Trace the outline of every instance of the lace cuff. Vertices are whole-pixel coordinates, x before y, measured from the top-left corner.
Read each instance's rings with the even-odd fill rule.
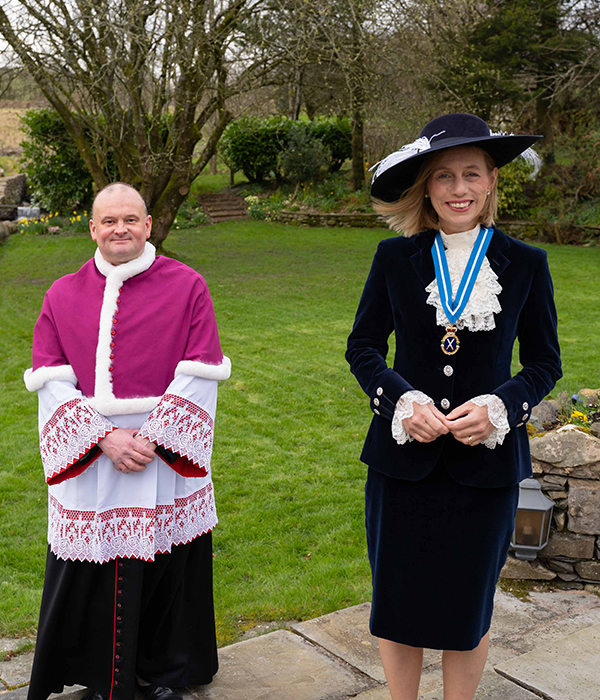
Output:
[[[401,396],[396,405],[391,425],[392,435],[398,444],[402,445],[414,439],[403,426],[403,420],[412,416],[414,412],[413,402],[422,405],[434,403],[432,399],[420,391],[413,390],[405,393]]]
[[[47,483],[58,483],[66,478],[76,476],[85,469],[96,455],[91,455],[89,460],[81,460],[98,442],[114,430],[115,426],[107,419],[95,411],[82,398],[74,398],[59,405],[43,427],[40,434],[40,450]],[[70,468],[76,466],[75,470]]]
[[[172,394],[165,394],[158,405],[150,414],[140,429],[138,434],[152,442],[176,453],[190,462],[193,466],[184,467],[176,462],[171,466],[183,476],[204,476],[209,473],[213,439],[213,419],[205,410],[186,398]]]
[[[490,435],[482,444],[490,449],[494,449],[499,444],[501,446],[506,435],[510,431],[507,410],[503,401],[497,395],[484,394],[471,399],[471,402],[478,406],[487,406],[488,418],[494,427],[494,431]]]

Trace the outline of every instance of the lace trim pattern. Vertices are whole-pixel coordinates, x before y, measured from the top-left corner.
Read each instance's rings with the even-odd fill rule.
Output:
[[[140,429],[139,434],[145,438],[175,452],[193,462],[197,467],[205,469],[209,474],[213,439],[213,420],[206,411],[187,399],[173,394],[165,394],[157,406],[150,414]]]
[[[490,449],[494,449],[497,444],[502,445],[506,435],[510,430],[507,410],[503,401],[496,395],[485,394],[472,398],[471,402],[478,406],[487,406],[488,418],[494,427],[494,431],[490,435],[482,444]]]
[[[48,540],[52,551],[58,558],[103,563],[119,557],[132,558],[153,561],[157,553],[170,552],[172,546],[186,543],[215,528],[217,521],[212,482],[200,489],[186,498],[176,498],[173,504],[158,505],[154,508],[130,507],[124,506],[101,512],[73,510],[65,509],[54,496],[49,495],[49,519]]]
[[[42,462],[47,480],[66,470],[79,459],[88,452],[90,448],[96,444],[114,429],[113,424],[104,417],[95,411],[82,399],[78,397],[61,404],[42,428],[40,436],[40,447]]]
[[[400,397],[396,405],[391,425],[392,435],[398,444],[402,445],[414,439],[404,427],[403,420],[412,416],[414,412],[413,402],[422,405],[434,403],[432,399],[420,391],[413,390],[405,393]]]
[[[455,324],[459,330],[465,328],[471,331],[490,331],[496,327],[494,315],[502,311],[498,298],[502,288],[498,281],[498,277],[491,267],[488,259],[484,258],[482,265],[471,295],[462,315]],[[446,253],[453,292],[456,293],[471,252],[471,248],[466,249],[462,248],[456,249],[450,248]],[[436,324],[445,328],[449,323],[442,307],[436,278],[424,290],[429,293],[426,303],[436,308]]]

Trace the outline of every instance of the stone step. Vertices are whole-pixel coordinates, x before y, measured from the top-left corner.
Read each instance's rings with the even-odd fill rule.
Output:
[[[246,218],[248,205],[242,197],[231,193],[219,193],[215,194],[207,194],[199,195],[197,199],[200,205],[211,223],[218,223],[231,220]]]
[[[211,219],[211,223],[219,223],[223,221],[238,220],[242,219],[247,218],[245,213],[240,215],[238,214],[229,214],[225,212],[214,212],[206,215]]]
[[[245,216],[248,209],[240,207],[233,206],[231,207],[203,207],[203,209],[206,213],[215,214],[221,213],[226,214],[241,215]]]

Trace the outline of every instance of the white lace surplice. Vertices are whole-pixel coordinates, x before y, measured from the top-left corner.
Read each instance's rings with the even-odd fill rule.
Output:
[[[498,296],[502,290],[496,274],[485,256],[470,298],[461,316],[454,325],[460,330],[465,329],[474,332],[491,330],[495,328],[494,314],[501,312]],[[462,233],[448,235],[443,232],[441,234],[445,249],[452,286],[453,294],[457,291],[473,247],[480,230],[479,225],[473,229]],[[500,398],[494,395],[486,394],[470,399],[478,406],[487,406],[489,420],[494,427],[494,431],[482,444],[491,449],[504,441],[505,436],[510,430],[506,407]],[[392,434],[398,445],[414,440],[405,429],[402,421],[412,416],[414,411],[413,401],[421,405],[435,402],[421,391],[409,391],[402,395],[397,403],[392,423]],[[436,278],[425,288],[428,293],[427,303],[436,308],[436,324],[446,329],[449,323],[442,306]]]
[[[158,405],[151,413],[122,415],[105,417],[94,411],[70,381],[48,381],[39,391],[40,440],[47,479],[62,472],[115,427],[137,429],[143,435],[189,459],[189,469],[202,476],[182,476],[157,456],[142,472],[126,474],[116,470],[110,460],[103,453],[78,476],[49,486],[49,524],[48,537],[52,551],[60,558],[103,563],[119,556],[153,560],[157,553],[170,551],[172,546],[185,543],[213,529],[217,521],[210,470],[210,461],[217,394],[217,381],[179,374],[171,383]]]

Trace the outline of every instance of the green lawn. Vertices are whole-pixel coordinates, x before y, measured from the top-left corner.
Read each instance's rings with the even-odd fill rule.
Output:
[[[222,645],[235,640],[244,629],[260,620],[305,619],[369,599],[370,586],[363,525],[362,503],[365,468],[357,459],[370,418],[368,404],[343,360],[345,342],[377,242],[387,234],[384,230],[306,229],[261,222],[237,222],[171,234],[166,243],[169,251],[204,274],[214,300],[224,352],[233,359],[233,377],[220,388],[213,466],[220,522],[215,531],[215,586],[219,640]],[[93,253],[93,242],[83,237],[14,236],[0,248],[0,350],[2,358],[0,390],[0,635],[17,635],[35,631],[45,555],[46,493],[37,449],[36,398],[24,389],[21,372],[29,365],[32,331],[45,290],[55,278],[77,269]],[[574,391],[584,386],[600,387],[600,250],[547,246],[555,282],[565,374],[558,388]]]

